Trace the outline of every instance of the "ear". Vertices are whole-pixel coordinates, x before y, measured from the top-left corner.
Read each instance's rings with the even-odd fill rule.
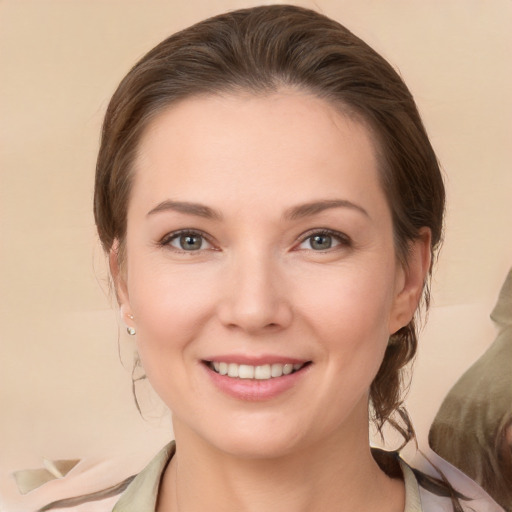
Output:
[[[131,309],[128,292],[126,278],[126,273],[120,260],[120,248],[119,241],[116,239],[109,253],[109,265],[117,301],[119,305],[121,319],[125,324],[126,326],[133,327],[133,315]]]
[[[397,276],[394,300],[389,323],[389,333],[393,334],[406,325],[411,321],[418,306],[421,298],[426,277],[430,267],[431,261],[431,230],[426,227],[420,229],[418,238],[410,243],[406,262],[401,267],[398,271]]]

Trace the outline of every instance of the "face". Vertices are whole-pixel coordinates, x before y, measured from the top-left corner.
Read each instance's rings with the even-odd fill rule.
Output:
[[[415,305],[408,292],[410,278],[396,260],[390,211],[380,185],[373,142],[364,125],[343,115],[321,99],[294,91],[285,90],[270,96],[235,95],[194,98],[180,102],[159,115],[146,132],[140,144],[128,212],[126,254],[122,272],[118,272],[115,252],[111,257],[125,323],[136,328],[138,351],[150,382],[172,411],[176,436],[189,436],[225,452],[253,456],[287,453],[300,446],[314,445],[339,435],[368,435],[368,389],[381,363],[389,336],[409,321]]]

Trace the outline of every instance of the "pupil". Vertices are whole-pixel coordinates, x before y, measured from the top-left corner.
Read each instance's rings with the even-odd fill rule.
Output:
[[[322,249],[320,250],[328,249],[330,248],[332,244],[332,240],[330,236],[322,235],[314,235],[313,239],[311,244],[314,249]]]
[[[200,249],[201,247],[201,238],[197,236],[189,235],[182,235],[180,240],[182,248],[187,250],[196,249]]]

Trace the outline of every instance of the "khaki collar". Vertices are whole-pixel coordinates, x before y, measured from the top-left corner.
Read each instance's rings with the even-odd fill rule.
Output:
[[[175,453],[176,449],[175,442],[173,441],[162,449],[155,457],[135,478],[130,484],[115,506],[112,512],[155,512],[157,499],[161,478],[167,465]],[[404,512],[422,512],[419,488],[418,483],[412,470],[403,460],[399,459],[400,466],[403,474],[405,485],[405,508]]]
[[[155,512],[157,499],[161,478],[167,465],[174,454],[176,449],[175,442],[173,441],[162,449],[150,462],[135,478],[130,484],[114,507],[112,512]]]

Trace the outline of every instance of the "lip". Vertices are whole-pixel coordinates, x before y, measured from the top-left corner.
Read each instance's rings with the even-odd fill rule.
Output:
[[[216,388],[226,395],[243,401],[254,402],[271,400],[288,391],[297,385],[306,376],[312,364],[307,364],[301,369],[290,374],[279,377],[266,380],[246,379],[233,378],[219,374],[210,368],[205,360],[201,366]],[[278,363],[282,364],[287,363],[309,363],[307,361],[290,358],[279,358],[273,357],[270,359],[264,357],[260,358],[230,356],[218,356],[208,361],[221,361],[231,363],[256,365]]]

